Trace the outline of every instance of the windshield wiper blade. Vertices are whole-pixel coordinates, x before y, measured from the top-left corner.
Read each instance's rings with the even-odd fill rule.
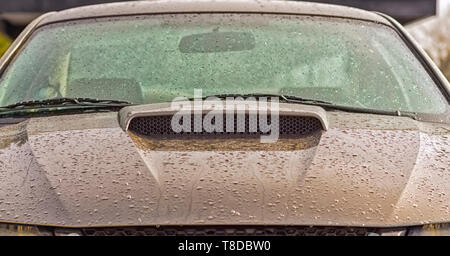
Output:
[[[208,95],[199,99],[205,99],[209,97],[225,98],[230,97],[240,97],[244,98],[253,97],[277,97],[281,100],[288,103],[294,103],[312,105],[323,107],[329,109],[339,110],[349,112],[365,113],[372,114],[389,115],[402,116],[409,117],[415,120],[419,119],[418,118],[416,113],[407,112],[401,111],[382,110],[366,108],[341,105],[334,104],[334,103],[321,100],[312,99],[304,98],[296,96],[280,94],[272,94],[257,93],[253,94],[226,94]],[[190,98],[191,101],[196,98]]]
[[[332,104],[331,102],[322,101],[320,100],[303,98],[295,96],[286,95],[280,94],[274,94],[256,93],[253,93],[249,94],[218,94],[205,96],[200,98],[201,99],[206,99],[209,97],[225,98],[230,97],[235,97],[233,98],[240,97],[244,98],[253,97],[276,97],[286,102],[293,102],[304,103],[309,102],[311,103]],[[190,100],[196,99],[194,98],[190,98]]]
[[[1,110],[26,109],[52,107],[77,106],[84,106],[107,107],[122,107],[132,105],[132,103],[126,101],[118,100],[99,99],[91,98],[53,98],[51,99],[28,101],[20,102],[5,106],[0,107],[0,111]]]
[[[333,109],[350,112],[365,113],[374,114],[387,115],[391,115],[409,117],[415,120],[419,119],[418,118],[416,113],[406,112],[398,110],[393,111],[391,110],[382,110],[367,108],[348,106],[343,105],[339,105],[329,102],[319,100],[307,99],[302,98],[294,96],[289,96],[281,95],[280,97],[284,99],[286,102],[295,103],[308,104],[320,106],[326,108]]]

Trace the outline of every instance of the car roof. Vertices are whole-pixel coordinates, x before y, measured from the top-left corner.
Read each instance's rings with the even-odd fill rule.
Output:
[[[386,19],[375,13],[354,8],[335,5],[306,2],[280,1],[236,0],[187,0],[183,1],[179,0],[172,1],[164,0],[159,1],[134,1],[94,5],[75,8],[59,11],[45,17],[39,24],[40,25],[71,20],[86,19],[90,18],[118,16],[154,14],[183,13],[208,13],[213,12],[224,13],[265,13],[288,14],[323,16],[337,17],[364,20],[391,25]]]

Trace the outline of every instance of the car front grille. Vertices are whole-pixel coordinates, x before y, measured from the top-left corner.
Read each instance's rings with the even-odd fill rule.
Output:
[[[200,127],[201,131],[196,132],[194,125],[198,125],[192,114],[191,117],[191,127],[188,132],[182,131],[178,133],[173,130],[171,125],[172,115],[166,115],[164,116],[150,116],[133,118],[130,123],[128,130],[139,136],[151,137],[157,139],[174,138],[179,139],[192,137],[209,138],[239,138],[258,137],[262,135],[268,135],[272,131],[264,132],[260,130],[259,123],[259,117],[254,118],[250,118],[249,115],[244,115],[243,122],[238,122],[237,114],[233,118],[233,131],[227,132],[227,125],[226,116],[223,115],[221,124],[222,128],[221,131],[208,132]],[[279,116],[279,137],[306,137],[321,131],[323,129],[320,121],[316,117],[294,116]],[[267,123],[271,124],[272,119],[269,115]],[[250,131],[249,127],[257,127],[256,133],[253,129]],[[213,118],[213,124],[215,122]]]
[[[216,226],[218,227],[198,226],[162,226],[158,227],[122,227],[114,228],[110,227],[104,228],[87,228],[83,229],[84,235],[89,236],[366,236],[375,231],[375,230],[369,228],[351,227],[309,227],[299,226],[301,227],[287,226],[268,227],[264,226],[232,227]]]

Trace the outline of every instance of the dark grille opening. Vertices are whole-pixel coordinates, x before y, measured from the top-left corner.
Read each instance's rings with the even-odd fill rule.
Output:
[[[173,130],[171,124],[172,116],[157,116],[137,117],[131,120],[129,127],[129,130],[138,135],[156,138],[167,138],[202,137],[219,137],[234,138],[239,137],[243,138],[254,137],[259,137],[262,135],[267,135],[271,132],[262,132],[259,125],[259,115],[255,118],[250,118],[249,115],[244,115],[244,121],[240,122],[236,114],[234,117],[233,128],[233,132],[227,132],[227,123],[225,114],[222,118],[222,132],[207,132],[203,128],[201,132],[195,132],[195,128],[194,125],[199,125],[194,121],[194,117],[192,114],[191,119],[190,132],[186,132],[182,131],[178,133]],[[300,116],[279,116],[279,137],[305,137],[321,131],[322,129],[322,124],[317,118]],[[267,124],[272,124],[272,120],[271,116],[267,116]],[[250,131],[249,127],[256,127],[257,131],[253,132]],[[215,120],[212,118],[212,124],[215,124]],[[201,120],[204,120],[204,114]]]
[[[83,229],[84,235],[91,236],[366,236],[373,232],[377,230],[369,228],[337,227],[323,227],[285,226],[269,227],[259,226],[237,227],[215,226],[217,227],[199,226],[162,226],[160,227],[129,227],[107,228],[89,228]]]

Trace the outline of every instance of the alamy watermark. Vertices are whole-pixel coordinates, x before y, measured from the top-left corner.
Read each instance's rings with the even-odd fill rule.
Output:
[[[176,111],[171,121],[171,126],[174,132],[179,133],[183,132],[192,133],[198,133],[202,132],[211,133],[220,133],[224,132],[231,133],[235,132],[240,133],[248,132],[252,133],[261,132],[260,142],[265,143],[272,143],[277,141],[279,137],[279,101],[278,97],[255,97],[228,97],[224,100],[214,96],[204,99],[203,94],[201,89],[194,89],[194,98],[193,103],[185,97],[177,97],[172,101],[171,108]],[[246,128],[245,121],[248,117],[248,125]]]

